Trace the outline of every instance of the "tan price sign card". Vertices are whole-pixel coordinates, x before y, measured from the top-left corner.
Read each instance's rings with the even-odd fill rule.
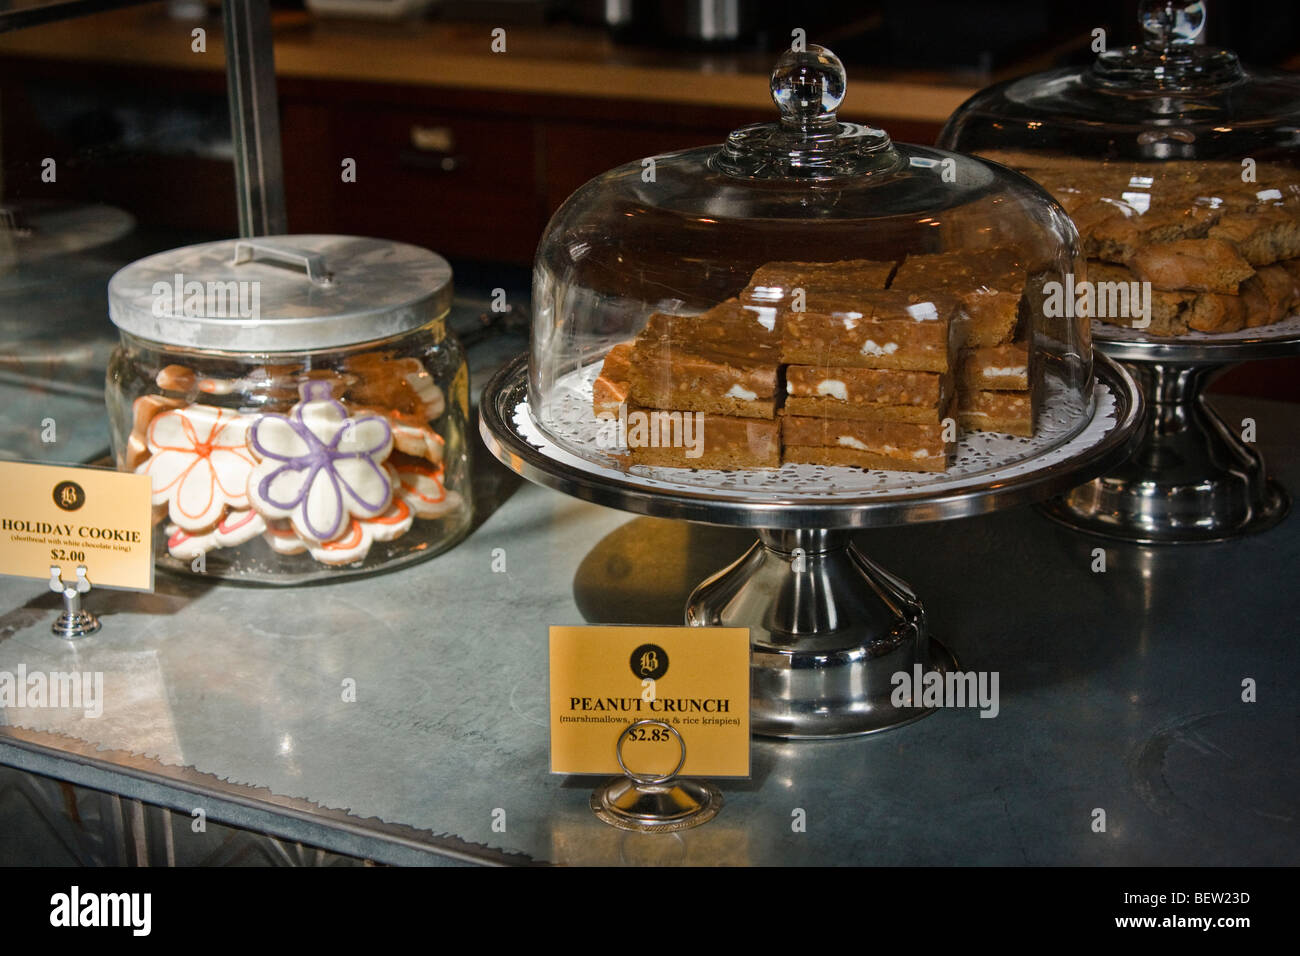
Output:
[[[655,720],[671,726],[681,737],[658,725],[636,726],[623,741],[622,756],[628,770],[639,775],[665,775],[677,767],[685,744],[685,760],[679,775],[702,777],[748,777],[750,773],[750,636],[747,628],[704,627],[560,626],[550,628],[551,772],[573,774],[622,774],[615,751],[621,733],[639,720]]]
[[[61,567],[63,582],[76,582],[75,567],[85,565],[91,587],[109,587],[153,591],[151,479],[147,476],[71,466],[0,462],[0,486],[5,489],[0,501],[0,574],[49,579],[51,566]]]

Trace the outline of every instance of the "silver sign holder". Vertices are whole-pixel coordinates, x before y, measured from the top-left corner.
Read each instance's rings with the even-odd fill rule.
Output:
[[[679,731],[665,721],[643,718],[630,724],[618,736],[614,754],[625,776],[612,778],[593,792],[590,802],[593,812],[604,822],[620,829],[653,833],[672,832],[696,827],[715,817],[723,804],[722,792],[707,782],[676,778],[686,761],[686,744]],[[681,749],[679,761],[670,773],[663,775],[639,774],[628,768],[622,754],[623,745],[632,731],[642,727],[660,727],[676,737]]]
[[[64,609],[52,626],[52,633],[66,640],[74,640],[97,632],[101,627],[101,623],[95,615],[81,607],[81,596],[91,590],[91,584],[87,577],[87,569],[84,565],[75,567],[76,582],[65,584],[61,578],[61,569],[57,566],[51,566],[49,586],[52,591],[63,594],[64,602]]]

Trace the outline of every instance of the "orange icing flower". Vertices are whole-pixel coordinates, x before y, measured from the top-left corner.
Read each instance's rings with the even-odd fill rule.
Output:
[[[154,505],[167,504],[170,521],[188,532],[203,530],[215,525],[227,506],[237,510],[248,509],[247,482],[255,462],[246,445],[246,435],[252,419],[229,410],[205,405],[193,405],[161,413],[149,423],[147,443],[151,456],[136,470],[151,476]]]

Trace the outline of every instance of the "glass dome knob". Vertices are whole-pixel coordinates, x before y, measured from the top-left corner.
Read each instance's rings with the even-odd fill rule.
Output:
[[[750,179],[801,179],[820,180],[869,174],[894,167],[900,160],[886,132],[862,124],[838,122],[835,114],[846,94],[846,72],[840,60],[828,48],[810,44],[803,50],[786,50],[778,60],[770,78],[770,92],[780,114],[780,122],[752,124],[733,131],[722,148],[710,161],[710,167],[732,176]]]
[[[1206,16],[1205,4],[1200,0],[1142,0],[1138,16],[1145,36],[1144,45],[1150,50],[1161,51],[1202,42]]]
[[[772,98],[780,111],[782,124],[788,127],[807,128],[813,126],[832,126],[835,122],[835,112],[845,97],[846,73],[842,63],[832,52],[818,45],[810,45],[803,51],[787,50],[782,54],[772,72],[770,84]]]
[[[1246,74],[1235,54],[1227,50],[1213,49],[1204,45],[1207,13],[1204,0],[1141,0],[1138,11],[1139,23],[1145,38],[1140,45],[1099,53],[1089,80],[1105,87],[1118,90],[1164,91],[1221,88],[1244,81]]]

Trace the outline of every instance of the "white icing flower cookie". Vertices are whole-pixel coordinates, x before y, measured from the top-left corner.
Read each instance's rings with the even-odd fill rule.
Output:
[[[158,413],[148,424],[146,442],[150,457],[137,467],[137,472],[150,475],[153,491],[152,500],[155,505],[167,504],[169,519],[181,529],[192,532],[210,530],[227,508],[248,509],[247,485],[255,462],[245,443],[251,419],[231,410],[204,405],[192,405]]]
[[[306,550],[306,546],[287,520],[268,520],[263,536],[267,543],[276,553],[284,555],[302,554]]]
[[[235,547],[243,544],[264,533],[267,528],[266,520],[255,511],[248,509],[243,510],[231,510],[218,523],[212,534],[218,547]]]
[[[169,523],[165,528],[169,553],[179,559],[190,560],[202,553],[217,549],[240,546],[268,530],[265,520],[252,509],[228,511],[212,529],[199,532],[190,532]]]
[[[423,458],[436,465],[443,460],[445,440],[426,423],[417,417],[377,407],[361,406],[356,409],[358,414],[373,414],[386,418],[392,430],[395,451],[418,458]]]
[[[149,426],[155,417],[162,412],[182,406],[185,402],[157,395],[142,395],[133,402],[133,428],[128,438],[124,459],[125,467],[134,471],[150,454],[147,443],[147,435]]]
[[[169,553],[174,557],[181,560],[189,561],[217,547],[215,539],[215,531],[211,531],[196,533],[187,532],[174,524],[167,524],[164,530],[167,537],[167,545]]]
[[[329,565],[343,565],[350,564],[363,560],[367,555],[375,539],[367,523],[353,518],[343,535],[333,541],[320,543],[306,542],[309,551],[314,559],[321,563]]]
[[[360,522],[367,527],[375,541],[384,542],[398,539],[411,528],[415,517],[413,511],[403,498],[395,495],[391,506],[384,514],[374,519],[369,519]]]
[[[333,398],[329,381],[307,381],[300,386],[301,401],[292,408],[290,416],[267,414],[260,417],[249,430],[248,445],[259,462],[248,477],[248,497],[255,509],[268,518],[287,518],[298,535],[309,542],[328,542],[349,534],[352,518],[377,518],[390,508],[393,488],[383,464],[393,449],[393,433],[387,419],[372,414],[349,418],[343,405]]]
[[[443,482],[444,470],[441,465],[431,466],[426,461],[402,455],[390,462],[396,479],[397,493],[411,508],[418,518],[438,518],[463,506],[461,497],[457,492],[447,490]]]

